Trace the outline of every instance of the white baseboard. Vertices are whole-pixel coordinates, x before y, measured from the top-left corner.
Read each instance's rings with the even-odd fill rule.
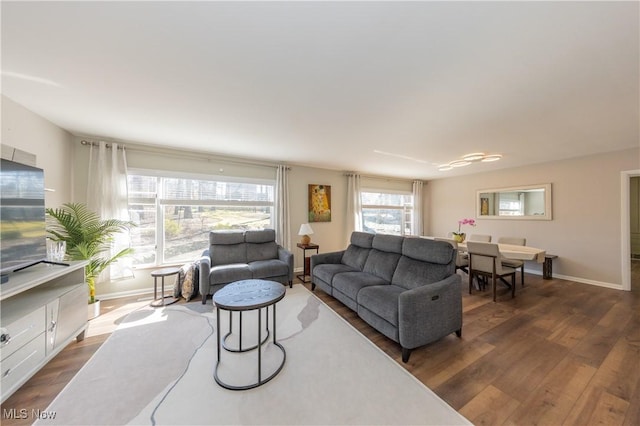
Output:
[[[153,296],[153,289],[135,289],[137,290],[124,291],[120,292],[116,292],[101,294],[97,294],[95,298],[102,300],[107,300],[126,297],[137,296],[142,296],[151,295],[148,300],[151,300]],[[165,294],[169,294],[169,290],[165,289]],[[170,289],[171,295],[173,292],[173,288]]]
[[[555,278],[586,284],[592,285],[619,290],[623,290],[622,284],[618,284],[598,281],[577,277],[553,273],[555,274],[551,275]],[[525,268],[525,272],[530,274],[542,276],[542,271],[536,270],[530,270]]]

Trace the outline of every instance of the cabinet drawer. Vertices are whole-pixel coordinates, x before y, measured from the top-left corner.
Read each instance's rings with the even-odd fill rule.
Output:
[[[45,326],[46,318],[45,314],[46,310],[45,305],[10,324],[3,324],[2,329],[2,342],[0,342],[0,358],[4,364],[5,358],[11,355],[32,339],[45,331]]]
[[[14,387],[22,384],[39,366],[45,358],[45,333],[41,334],[17,350],[10,356],[3,360],[0,375],[0,383],[4,400],[5,393],[13,392]]]

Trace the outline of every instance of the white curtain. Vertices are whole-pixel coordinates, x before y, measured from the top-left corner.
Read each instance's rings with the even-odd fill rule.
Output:
[[[288,171],[288,167],[283,165],[278,165],[276,173],[275,202],[275,220],[276,242],[286,249],[291,251],[290,236],[290,217],[289,194]]]
[[[89,167],[87,197],[87,206],[94,211],[103,219],[112,219],[129,220],[128,201],[127,168],[125,148],[115,143],[108,145],[105,141],[90,145]],[[131,258],[124,257],[115,262],[99,277],[98,282],[133,276]],[[111,247],[112,255],[125,248],[130,247],[130,236],[128,232],[124,232],[115,236],[115,240]]]
[[[350,236],[353,231],[363,231],[361,194],[361,177],[357,174],[348,174],[347,177],[347,245],[350,241]]]
[[[423,234],[423,195],[422,197],[423,189],[423,182],[417,180],[413,182],[413,206],[412,227],[413,235],[419,236]]]

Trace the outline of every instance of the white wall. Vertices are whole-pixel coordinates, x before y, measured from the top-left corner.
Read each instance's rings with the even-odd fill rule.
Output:
[[[552,183],[553,221],[521,220],[477,220],[477,228],[466,229],[467,233],[491,234],[496,241],[499,236],[525,236],[528,245],[541,248],[560,257],[554,261],[554,276],[576,278],[582,281],[607,286],[620,287],[622,282],[621,269],[621,208],[620,171],[638,169],[640,165],[640,149],[633,149],[487,173],[481,173],[468,176],[433,180],[427,186],[427,203],[424,233],[437,236],[457,229],[457,219],[475,216],[475,198],[477,189],[494,188],[545,183]],[[535,271],[541,271],[541,266],[532,262],[527,262],[526,268]]]
[[[3,95],[1,99],[2,135],[2,143],[36,155],[36,165],[45,171],[45,188],[55,189],[55,192],[45,192],[45,204],[47,208],[56,208],[66,202],[72,201],[72,135],[38,115]]]

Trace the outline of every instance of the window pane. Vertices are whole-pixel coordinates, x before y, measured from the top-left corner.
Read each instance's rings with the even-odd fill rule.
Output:
[[[156,209],[155,204],[129,204],[129,211],[131,220],[138,225],[132,228],[130,233],[134,250],[133,259],[133,264],[137,266],[156,263]]]
[[[128,186],[129,198],[135,198],[139,199],[143,198],[150,199],[148,198],[155,199],[157,192],[157,178],[155,177],[134,175],[128,175]]]
[[[403,209],[379,209],[363,208],[363,226],[365,232],[371,232],[398,235],[402,235],[402,222]]]
[[[221,182],[201,180],[169,178],[163,178],[163,199],[170,200],[208,200],[241,201],[269,201],[273,202],[273,185],[262,185],[250,183],[243,183]]]
[[[408,195],[392,193],[363,192],[362,192],[361,194],[363,207],[365,205],[393,206],[401,206],[405,204],[412,204],[412,195]]]

